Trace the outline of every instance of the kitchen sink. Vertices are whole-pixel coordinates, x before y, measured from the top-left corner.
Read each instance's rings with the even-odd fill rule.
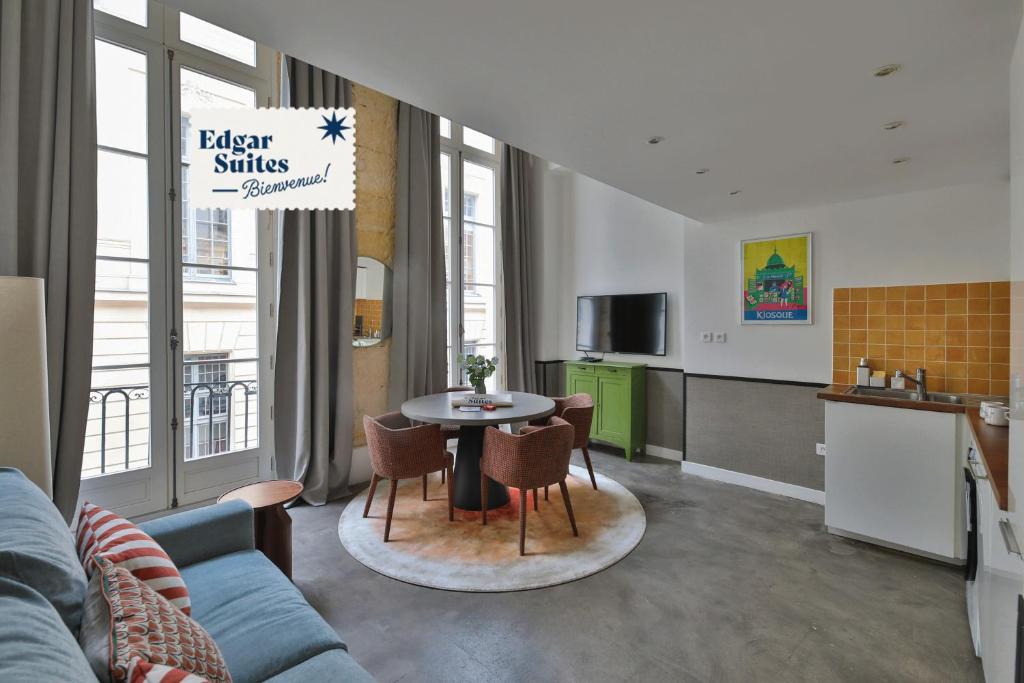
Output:
[[[856,395],[907,400],[921,400],[918,392],[906,390],[879,388],[861,387],[853,387],[850,393]],[[963,403],[962,398],[958,395],[941,392],[929,392],[927,399],[928,402],[958,405]]]

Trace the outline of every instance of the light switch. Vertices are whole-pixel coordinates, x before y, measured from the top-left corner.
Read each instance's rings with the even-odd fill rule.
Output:
[[[710,343],[714,341],[713,336],[714,336],[712,332],[707,331],[701,333],[701,340],[705,343]]]
[[[726,343],[727,339],[725,332],[715,332],[714,335],[714,343]]]

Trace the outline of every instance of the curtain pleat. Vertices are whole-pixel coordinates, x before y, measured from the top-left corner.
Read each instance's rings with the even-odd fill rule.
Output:
[[[505,368],[507,388],[514,391],[536,392],[534,323],[533,316],[531,250],[532,219],[531,210],[532,190],[530,173],[532,164],[532,156],[518,149],[508,146],[503,157],[501,177],[501,246],[505,334]]]
[[[352,455],[353,424],[352,371],[352,325],[357,265],[357,246],[353,211],[287,210],[282,219],[280,289],[275,376],[275,453],[278,476],[304,482],[303,500],[316,506],[347,494]],[[351,106],[351,86],[348,81],[323,70],[289,57],[287,102],[293,107],[325,107],[342,108]]]
[[[0,8],[0,152],[0,275],[42,277],[46,284],[46,329],[50,425],[54,480],[54,502],[68,521],[74,516],[79,490],[91,378],[97,215],[96,183],[97,179],[95,72],[93,9],[91,0],[2,0]]]

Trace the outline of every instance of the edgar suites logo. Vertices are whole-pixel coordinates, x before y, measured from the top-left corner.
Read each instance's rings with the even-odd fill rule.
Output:
[[[190,168],[190,200],[196,208],[305,209],[354,209],[354,159],[355,109],[311,109],[267,108],[263,109],[199,109],[192,113],[188,148]]]

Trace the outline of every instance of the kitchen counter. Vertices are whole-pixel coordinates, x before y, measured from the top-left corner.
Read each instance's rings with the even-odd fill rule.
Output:
[[[984,464],[995,495],[996,500],[1001,510],[1008,511],[1009,445],[1009,428],[989,425],[981,418],[978,407],[968,406],[966,410],[967,420],[974,437],[974,441],[980,456]]]
[[[852,393],[856,387],[851,385],[833,384],[823,389],[817,394],[817,398],[830,401],[853,403],[935,412],[952,413],[962,413],[969,407],[978,405],[979,400],[968,397],[963,397],[964,404],[953,404],[888,397],[860,395]]]

